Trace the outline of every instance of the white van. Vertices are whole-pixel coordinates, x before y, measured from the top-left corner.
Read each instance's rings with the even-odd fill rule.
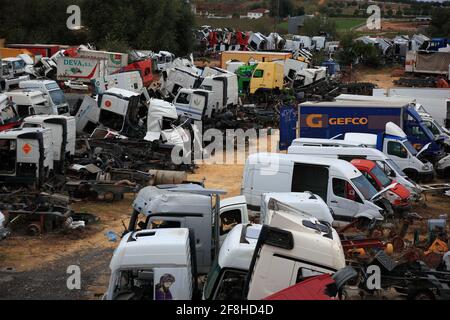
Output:
[[[335,158],[348,161],[355,159],[365,159],[373,161],[389,176],[407,188],[416,199],[419,199],[423,190],[418,184],[411,180],[393,160],[382,152],[376,149],[363,147],[357,143],[346,142],[342,140],[319,139],[301,138],[293,141],[292,145],[288,150],[289,154],[313,155],[317,156]]]
[[[45,115],[49,115],[54,114],[53,108],[48,104],[47,100],[44,96],[41,91],[19,90],[14,91],[6,92],[6,94],[11,101],[15,104],[16,110],[20,118],[23,118],[32,115],[40,114]]]
[[[50,114],[65,115],[70,115],[69,105],[65,97],[64,93],[55,81],[51,80],[29,80],[20,82],[19,86],[21,89],[34,90],[42,92],[48,103],[53,109],[53,112]]]
[[[260,153],[249,156],[245,166],[241,193],[245,195],[250,209],[256,211],[260,208],[261,196],[265,193],[276,192],[311,192],[321,197],[335,213],[335,221],[350,222],[355,219],[384,220],[384,210],[372,202],[380,197],[383,192],[378,193],[363,175],[352,165],[347,161],[318,157],[312,157],[289,154],[280,154]]]

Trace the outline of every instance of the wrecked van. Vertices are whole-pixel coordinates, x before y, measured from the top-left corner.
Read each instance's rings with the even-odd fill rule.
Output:
[[[351,222],[356,218],[364,221],[383,220],[385,211],[374,203],[380,196],[375,189],[355,167],[346,161],[319,157],[278,154],[260,153],[251,155],[246,161],[241,192],[245,195],[250,209],[259,210],[262,194],[273,192],[311,192],[321,197],[334,212],[336,221],[347,223]]]

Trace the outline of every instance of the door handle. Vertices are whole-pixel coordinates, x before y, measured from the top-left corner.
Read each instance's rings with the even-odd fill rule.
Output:
[[[338,201],[331,201],[331,203],[338,204]]]

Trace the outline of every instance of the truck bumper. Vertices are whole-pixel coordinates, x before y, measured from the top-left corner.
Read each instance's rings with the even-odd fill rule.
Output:
[[[428,182],[433,180],[434,178],[434,172],[432,171],[428,172],[419,172],[418,175],[418,180],[422,182]]]

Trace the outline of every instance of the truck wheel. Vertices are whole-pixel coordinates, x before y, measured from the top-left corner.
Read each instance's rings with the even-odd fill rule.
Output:
[[[422,290],[413,294],[409,300],[435,300],[435,297],[433,293],[429,290]]]
[[[415,181],[417,181],[419,176],[418,171],[411,169],[407,169],[403,171],[405,172],[404,173],[411,179]]]

